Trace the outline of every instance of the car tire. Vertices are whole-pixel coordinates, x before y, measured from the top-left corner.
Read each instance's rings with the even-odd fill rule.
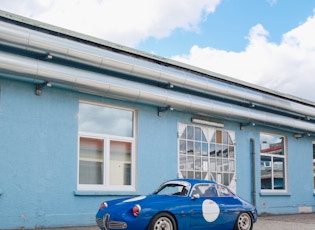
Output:
[[[168,214],[170,213],[163,212],[154,216],[151,220],[149,225],[148,226],[147,230],[177,230],[177,227],[176,222],[172,215]]]
[[[241,212],[238,216],[235,223],[234,230],[252,230],[253,226],[253,220],[250,214],[246,212]]]

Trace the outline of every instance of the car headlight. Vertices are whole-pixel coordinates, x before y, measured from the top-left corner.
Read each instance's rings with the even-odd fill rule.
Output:
[[[101,210],[108,207],[108,204],[106,202],[102,202],[104,203],[101,203],[99,210]]]
[[[132,212],[135,217],[140,215],[141,211],[141,206],[137,204],[138,205],[136,205],[132,208]]]

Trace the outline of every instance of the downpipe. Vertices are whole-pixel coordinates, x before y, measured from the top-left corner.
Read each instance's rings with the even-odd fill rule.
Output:
[[[255,146],[255,142],[254,138],[251,138],[250,141],[251,157],[252,165],[251,169],[252,173],[252,202],[255,207],[256,205],[256,157]]]

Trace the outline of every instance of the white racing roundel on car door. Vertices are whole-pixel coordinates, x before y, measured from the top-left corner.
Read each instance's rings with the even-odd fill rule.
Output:
[[[202,212],[204,219],[208,222],[213,222],[218,218],[220,211],[218,204],[211,200],[207,199],[203,201],[202,206]]]

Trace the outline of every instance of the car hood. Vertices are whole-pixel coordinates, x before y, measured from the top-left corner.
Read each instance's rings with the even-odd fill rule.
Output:
[[[184,199],[188,199],[187,197],[183,196],[177,196],[159,195],[149,195],[145,196],[138,196],[131,198],[127,198],[116,200],[109,201],[108,204],[115,205],[121,205],[140,204],[148,203],[151,204],[165,202],[172,202]]]
[[[137,204],[138,204],[143,207],[148,206],[152,207],[156,205],[160,206],[162,205],[167,206],[171,206],[175,204],[178,205],[178,204],[182,204],[183,200],[185,200],[189,199],[188,197],[180,196],[157,195],[148,195],[146,196],[139,196],[131,198],[127,198],[115,200],[108,201],[108,208],[114,209],[117,208],[128,207],[132,207]]]

